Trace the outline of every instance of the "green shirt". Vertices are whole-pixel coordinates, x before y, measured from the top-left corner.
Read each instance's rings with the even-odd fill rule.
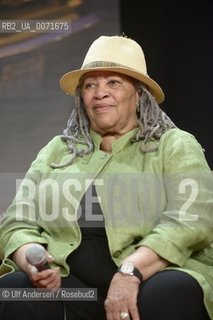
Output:
[[[211,245],[213,241],[213,177],[205,159],[202,148],[191,134],[178,129],[170,129],[158,140],[149,142],[150,152],[143,153],[140,148],[141,142],[133,141],[137,128],[116,140],[113,144],[111,153],[100,151],[101,136],[91,130],[91,134],[94,145],[94,151],[86,156],[75,159],[72,165],[62,168],[53,169],[50,165],[54,163],[65,163],[71,156],[66,143],[58,136],[51,141],[39,153],[26,175],[12,204],[3,219],[0,234],[0,244],[5,258],[0,268],[0,275],[16,270],[17,266],[8,257],[19,247],[25,243],[36,242],[44,244],[49,252],[55,259],[54,265],[60,266],[62,276],[67,276],[70,271],[66,261],[67,256],[78,247],[81,241],[81,232],[78,224],[79,204],[83,196],[91,183],[95,184],[98,197],[103,213],[106,232],[112,259],[118,265],[139,246],[147,246],[171,263],[169,268],[182,270],[192,275],[200,284],[204,293],[204,299],[208,312],[213,320],[213,249]],[[92,211],[92,203],[97,200],[91,194],[87,200],[86,212],[88,220],[92,221],[96,219]]]

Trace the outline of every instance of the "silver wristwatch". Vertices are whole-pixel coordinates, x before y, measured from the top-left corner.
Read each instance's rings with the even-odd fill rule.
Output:
[[[136,268],[132,262],[125,262],[118,268],[118,272],[122,273],[123,274],[133,276],[133,275],[136,276],[142,283],[143,278],[142,273]]]

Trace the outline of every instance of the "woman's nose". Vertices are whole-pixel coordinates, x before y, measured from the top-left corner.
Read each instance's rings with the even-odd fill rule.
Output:
[[[106,85],[102,84],[98,84],[96,87],[95,93],[95,97],[98,99],[102,99],[109,96],[109,92]]]

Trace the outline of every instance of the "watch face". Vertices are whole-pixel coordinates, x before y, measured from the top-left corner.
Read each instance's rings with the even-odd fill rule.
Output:
[[[120,270],[122,270],[120,271],[127,274],[131,274],[134,270],[134,266],[132,262],[127,262],[123,263]]]

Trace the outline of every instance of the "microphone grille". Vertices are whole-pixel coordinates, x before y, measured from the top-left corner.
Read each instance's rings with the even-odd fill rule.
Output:
[[[34,244],[26,250],[26,259],[29,263],[33,265],[37,265],[43,261],[45,260],[46,256],[45,250],[43,246],[39,244]]]

